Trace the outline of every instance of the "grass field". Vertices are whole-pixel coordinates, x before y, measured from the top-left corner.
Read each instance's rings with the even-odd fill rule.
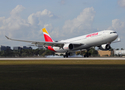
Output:
[[[82,60],[74,61],[76,60],[70,61],[54,61],[50,60],[44,61],[37,60],[36,62],[35,60],[23,61],[25,60],[21,61],[22,60],[17,61],[11,60],[13,61],[7,60],[9,61],[0,61],[0,90],[84,90],[125,90],[125,62],[121,60],[122,61],[109,61],[111,60],[106,61],[100,60],[102,61],[97,60],[91,61],[92,60],[86,61],[80,61]]]
[[[87,65],[85,64],[89,65],[87,64],[94,65],[125,65],[125,60],[79,60],[75,59],[77,60],[0,60],[0,65],[36,65],[34,64],[39,65]]]

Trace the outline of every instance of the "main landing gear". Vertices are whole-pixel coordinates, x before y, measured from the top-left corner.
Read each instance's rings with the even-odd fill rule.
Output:
[[[71,53],[67,52],[66,51],[65,55],[62,56],[65,58],[67,58],[71,55],[73,54],[70,52]],[[91,55],[91,53],[89,53],[89,49],[87,49],[87,51],[84,56],[85,57],[90,57]]]
[[[69,52],[65,52],[67,53],[62,57],[67,58],[68,58],[69,55],[70,57],[70,53]]]

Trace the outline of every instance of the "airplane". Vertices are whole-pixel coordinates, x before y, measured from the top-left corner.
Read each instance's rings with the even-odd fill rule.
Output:
[[[79,50],[86,49],[87,51],[88,52],[89,48],[93,47],[97,47],[95,46],[99,47],[100,50],[108,50],[112,47],[109,45],[113,42],[119,42],[120,40],[119,38],[118,41],[114,41],[118,38],[118,36],[117,32],[116,32],[112,30],[105,30],[93,33],[80,36],[69,39],[58,41],[54,41],[49,34],[46,29],[47,28],[44,28],[42,29],[45,41],[32,41],[22,40],[12,39],[6,36],[5,37],[10,40],[16,41],[27,42],[32,44],[36,46],[43,46],[47,48],[49,50],[60,53],[65,53],[64,56],[64,58],[68,58],[72,52],[78,51]],[[89,57],[89,54],[88,53],[84,56],[86,57]]]

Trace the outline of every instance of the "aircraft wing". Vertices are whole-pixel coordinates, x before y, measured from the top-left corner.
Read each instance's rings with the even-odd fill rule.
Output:
[[[57,46],[62,48],[64,45],[65,44],[68,42],[46,42],[34,41],[21,40],[16,39],[12,39],[6,36],[5,36],[7,39],[15,41],[26,42],[33,44],[43,46],[41,45],[46,46],[44,45],[51,46]],[[84,44],[77,43],[73,43],[71,44],[78,45],[82,45]]]

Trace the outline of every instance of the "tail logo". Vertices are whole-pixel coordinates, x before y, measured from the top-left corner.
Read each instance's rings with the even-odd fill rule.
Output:
[[[47,28],[43,28],[42,30],[44,35],[44,38],[46,42],[53,42],[53,41],[46,29]]]

